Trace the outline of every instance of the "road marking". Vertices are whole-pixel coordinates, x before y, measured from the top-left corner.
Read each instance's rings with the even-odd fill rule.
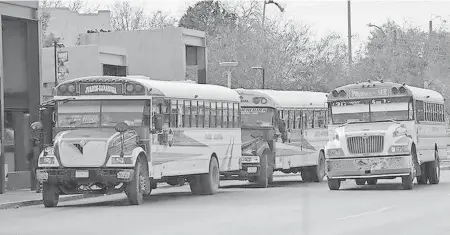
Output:
[[[366,212],[358,214],[342,217],[337,219],[338,220],[343,220],[348,219],[355,218],[368,215],[379,213],[389,210],[390,210],[394,207],[385,207],[381,208],[377,210]]]

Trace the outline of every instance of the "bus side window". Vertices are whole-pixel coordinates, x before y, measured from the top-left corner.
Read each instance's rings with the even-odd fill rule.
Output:
[[[217,102],[211,102],[211,112],[210,127],[212,128],[216,128],[217,126]]]
[[[233,103],[234,109],[234,128],[239,128],[240,126],[240,121],[239,108],[239,104],[237,103]]]
[[[302,129],[302,111],[298,110],[296,110],[295,113],[295,121],[294,126],[295,124],[295,129]]]
[[[210,126],[211,113],[210,112],[211,103],[209,101],[205,101],[204,104],[204,126],[205,128],[209,128]]]
[[[191,127],[197,127],[198,119],[197,101],[191,101]]]
[[[198,127],[203,128],[204,126],[204,116],[205,118],[204,109],[204,101],[200,101],[196,102],[198,103],[198,116],[197,114],[198,120]]]
[[[314,128],[314,114],[312,110],[305,110],[304,113],[304,125],[305,129]]]
[[[184,105],[183,122],[183,127],[190,127],[190,101],[188,100],[184,100]]]
[[[325,110],[317,110],[315,111],[314,112],[314,127],[317,128],[324,128],[325,126]]]
[[[222,102],[222,128],[227,128],[228,124],[228,104],[226,102]]]
[[[416,111],[416,115],[417,121],[425,121],[424,103],[423,101],[416,101],[415,107]]]

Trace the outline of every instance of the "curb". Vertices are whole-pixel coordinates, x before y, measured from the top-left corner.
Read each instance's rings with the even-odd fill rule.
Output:
[[[20,207],[39,205],[43,204],[43,200],[41,199],[36,199],[34,200],[27,200],[16,202],[14,202],[0,203],[0,210],[12,209],[16,209]],[[60,196],[59,202],[78,200],[82,199],[96,197],[103,196],[105,195],[97,195],[93,194],[95,195],[72,195],[61,197]]]

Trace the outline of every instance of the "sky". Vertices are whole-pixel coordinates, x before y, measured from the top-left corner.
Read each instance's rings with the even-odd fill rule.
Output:
[[[354,51],[366,40],[372,30],[377,30],[367,26],[369,23],[380,26],[389,19],[401,24],[408,22],[424,29],[428,31],[428,21],[433,20],[434,24],[442,23],[441,19],[445,19],[450,20],[450,0],[421,1],[413,0],[407,1],[393,0],[387,1],[359,0],[351,0],[352,41]],[[282,14],[274,4],[267,5],[267,15],[270,17],[281,17],[286,20],[292,20],[310,25],[317,39],[331,32],[335,32],[347,38],[347,0],[330,0],[326,1],[314,0],[274,0],[280,4],[286,9]],[[169,14],[177,18],[181,17],[189,5],[193,5],[197,1],[187,0],[130,0],[135,5],[142,5],[147,12],[160,10]],[[101,9],[106,9],[107,5],[112,3],[116,0],[89,0],[89,2],[100,4]],[[228,0],[228,2],[244,1],[246,0]],[[262,5],[264,0],[260,0]]]

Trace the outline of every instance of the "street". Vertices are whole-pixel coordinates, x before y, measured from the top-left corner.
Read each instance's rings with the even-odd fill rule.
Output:
[[[329,191],[326,182],[318,183],[302,183],[299,175],[278,176],[273,187],[265,189],[253,188],[245,182],[231,181],[223,182],[220,193],[213,196],[191,196],[188,186],[157,189],[145,201],[142,206],[129,206],[124,194],[60,203],[57,208],[45,208],[41,205],[0,211],[0,234],[153,234],[157,235],[174,234],[280,234],[323,235],[368,235],[377,234],[414,235],[424,234],[431,235],[450,234],[450,172],[443,170],[440,185],[416,185],[412,191],[406,191],[401,188],[400,179],[382,181],[376,186],[358,186],[352,181],[345,182],[339,191]]]

